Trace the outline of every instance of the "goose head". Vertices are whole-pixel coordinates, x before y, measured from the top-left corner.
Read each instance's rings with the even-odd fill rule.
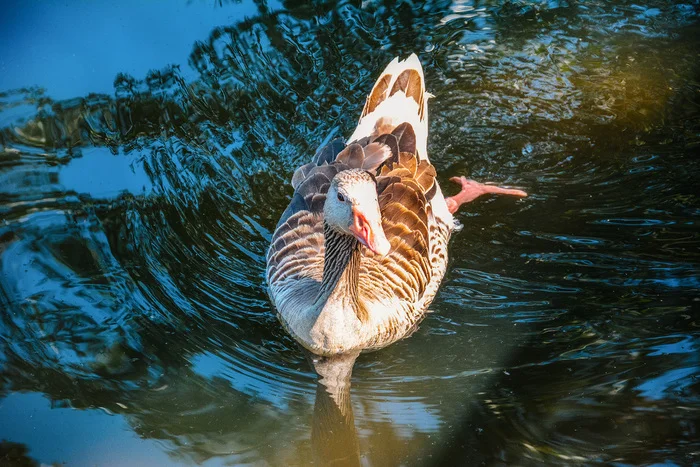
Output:
[[[355,237],[362,244],[376,254],[383,256],[387,254],[391,247],[382,227],[382,218],[378,201],[376,180],[369,172],[359,169],[350,169],[338,173],[331,182],[324,207],[324,216],[326,224],[337,232]]]

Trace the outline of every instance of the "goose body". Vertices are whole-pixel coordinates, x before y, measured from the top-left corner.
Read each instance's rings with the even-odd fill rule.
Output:
[[[424,316],[437,291],[447,266],[447,246],[454,224],[452,214],[464,200],[456,196],[446,200],[443,196],[427,154],[428,100],[422,68],[416,54],[403,61],[395,58],[382,73],[368,96],[358,126],[345,144],[337,139],[320,150],[311,162],[297,169],[292,178],[294,194],[275,230],[267,256],[266,276],[271,299],[285,328],[300,344],[313,353],[327,356],[384,347],[411,333]]]

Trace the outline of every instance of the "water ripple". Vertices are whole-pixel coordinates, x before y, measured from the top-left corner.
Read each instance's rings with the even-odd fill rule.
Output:
[[[454,193],[448,177],[459,175],[521,187],[532,195],[521,201],[493,197],[474,202],[456,216],[465,227],[453,237],[447,276],[428,317],[410,338],[359,359],[353,373],[353,406],[360,445],[368,465],[416,464],[465,457],[486,464],[661,463],[692,464],[697,458],[699,248],[697,180],[700,169],[693,152],[700,141],[697,89],[698,5],[654,0],[644,3],[555,1],[386,3],[251,4],[248,18],[224,22],[194,43],[187,61],[134,76],[122,72],[114,77],[114,92],[56,99],[34,86],[0,92],[0,386],[4,399],[0,412],[24,428],[27,413],[47,421],[57,412],[78,435],[84,421],[69,414],[90,414],[97,432],[117,417],[124,425],[114,439],[134,434],[174,462],[310,464],[309,425],[316,391],[314,375],[305,356],[277,322],[263,286],[264,257],[271,233],[292,192],[288,184],[294,169],[330,139],[350,133],[375,74],[395,55],[418,51],[432,92],[430,153],[446,195]],[[42,463],[60,462],[37,450],[44,444],[3,431],[1,438],[29,446]]]

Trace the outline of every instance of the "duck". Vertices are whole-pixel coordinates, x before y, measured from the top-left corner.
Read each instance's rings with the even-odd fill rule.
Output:
[[[379,76],[367,97],[357,126],[347,141],[335,139],[320,149],[311,160],[294,171],[291,182],[294,192],[274,231],[266,257],[266,278],[269,296],[283,327],[303,347],[315,355],[330,356],[377,350],[411,334],[426,315],[447,269],[449,240],[455,228],[454,215],[460,206],[486,194],[502,194],[520,197],[528,196],[523,190],[505,188],[460,177],[450,179],[461,186],[458,194],[444,198],[427,152],[428,126],[428,100],[434,96],[426,91],[423,68],[417,56],[412,54],[406,59],[394,58]]]

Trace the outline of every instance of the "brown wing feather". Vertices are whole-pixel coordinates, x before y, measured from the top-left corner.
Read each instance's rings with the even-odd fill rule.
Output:
[[[380,143],[389,147],[391,151],[393,157],[398,160],[399,149],[398,142],[395,136],[391,134],[384,134],[374,139],[374,142]]]
[[[375,174],[379,166],[389,158],[392,154],[390,147],[384,144],[377,142],[373,142],[363,148],[365,156],[362,168],[374,174]]]
[[[415,173],[418,163],[416,159],[415,154],[407,152],[401,152],[399,155],[399,164],[411,172],[411,177],[415,179]]]
[[[362,113],[361,118],[372,112],[387,96],[388,87],[392,77],[389,73],[379,78],[368,97]]]
[[[409,123],[405,122],[395,127],[391,134],[395,136],[397,140],[399,152],[406,152],[412,154],[416,154],[416,137],[414,129]]]
[[[420,106],[423,96],[423,81],[418,71],[411,69],[406,69],[398,76],[389,95],[392,95],[399,91],[404,91],[407,96],[413,98]]]
[[[418,71],[413,69],[406,69],[397,78],[392,87],[390,94],[391,96],[397,92],[402,91],[409,97],[413,98],[419,104],[419,115],[422,120],[424,113],[424,84]]]
[[[318,215],[305,210],[301,210],[294,213],[278,226],[273,236],[271,246],[267,254],[267,278],[270,285],[283,281],[290,277],[299,278],[303,277],[320,278],[322,271],[322,264],[318,255],[323,245],[323,232],[318,230],[319,219]]]
[[[418,162],[415,153],[403,152],[384,163],[377,178],[378,197],[383,219],[384,231],[392,246],[390,253],[386,257],[379,259],[372,257],[362,263],[361,278],[364,273],[368,279],[360,282],[366,293],[391,297],[396,297],[414,304],[421,299],[430,281],[431,273],[428,221],[430,208],[425,190],[433,186],[435,171]],[[391,141],[397,137],[395,135],[383,135],[377,140]],[[400,130],[399,136],[412,133],[411,127]],[[381,139],[385,136],[389,136],[394,138]]]
[[[359,144],[355,143],[349,145],[338,154],[335,161],[341,162],[351,168],[361,168],[365,158],[365,155],[362,147]]]
[[[415,175],[414,177],[416,181],[422,188],[428,200],[432,199],[437,189],[436,178],[436,170],[429,162],[424,160],[419,163],[416,169]]]

